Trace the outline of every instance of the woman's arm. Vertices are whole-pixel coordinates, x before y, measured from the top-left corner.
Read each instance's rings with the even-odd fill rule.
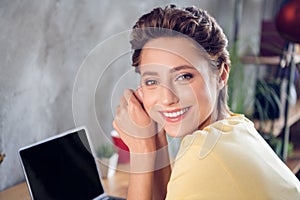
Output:
[[[146,145],[145,145],[143,149],[137,150],[131,150],[130,159],[130,171],[128,191],[127,195],[127,199],[131,200],[135,199],[140,200],[148,200],[153,199],[153,190],[154,176],[154,172],[156,156],[155,149],[149,148],[148,144]],[[138,152],[140,153],[135,153]]]
[[[156,124],[148,115],[144,110],[140,102],[131,90],[126,90],[121,98],[119,107],[118,106],[115,118],[113,122],[113,126],[120,135],[121,139],[126,143],[130,151],[130,174],[127,199],[140,199],[151,200],[153,197],[153,191],[154,175],[156,156],[156,148],[157,150],[156,141],[157,129]]]
[[[167,185],[169,181],[171,173],[171,169],[170,165],[159,170],[155,171],[154,175],[154,179],[153,181],[154,185],[153,192],[153,199],[156,200],[163,200],[166,198],[167,190]]]
[[[157,200],[161,200],[165,199],[167,191],[167,185],[169,181],[171,172],[167,142],[166,137],[164,132],[158,133],[155,137],[155,144],[150,141],[143,140],[138,143],[139,144],[130,149],[131,154],[130,157],[130,166],[131,170],[129,178],[129,184],[128,188],[127,199],[131,200],[136,199],[142,199],[148,200],[152,199]]]
[[[156,139],[157,154],[156,157],[156,164],[155,166],[157,170],[154,173],[154,177],[153,184],[154,182],[153,189],[153,199],[156,200],[162,200],[166,198],[167,190],[167,185],[169,181],[171,173],[170,158],[169,160],[168,144],[165,132],[161,132],[157,134]]]

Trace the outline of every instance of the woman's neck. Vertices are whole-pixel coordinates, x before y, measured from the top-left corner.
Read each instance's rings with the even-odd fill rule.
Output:
[[[202,130],[206,127],[215,122],[218,121],[225,119],[231,116],[231,113],[227,112],[212,112],[212,114],[205,119],[203,123],[202,123],[198,126],[198,130]]]

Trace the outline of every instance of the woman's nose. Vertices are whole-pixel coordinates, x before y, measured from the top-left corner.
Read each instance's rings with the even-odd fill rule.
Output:
[[[160,89],[160,96],[161,102],[162,104],[167,106],[178,103],[179,99],[175,93],[171,88],[163,86],[161,86]]]

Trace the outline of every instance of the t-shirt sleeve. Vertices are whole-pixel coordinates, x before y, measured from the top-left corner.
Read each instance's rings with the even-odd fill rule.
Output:
[[[199,199],[197,200],[206,199],[221,199],[226,200],[245,199],[237,184],[234,179],[220,160],[211,153],[203,159],[199,160],[199,148],[192,146],[183,152],[179,152],[176,162],[176,164],[173,169],[171,178],[168,187],[167,199]]]

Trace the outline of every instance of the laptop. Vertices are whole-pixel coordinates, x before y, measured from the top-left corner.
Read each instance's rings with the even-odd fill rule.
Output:
[[[97,166],[88,138],[87,131],[83,126],[54,136],[34,144],[24,147],[19,150],[19,156],[26,180],[29,190],[32,199],[38,200],[53,199],[75,199],[88,200],[93,199],[122,200],[123,198],[112,197],[105,194],[99,175]]]

